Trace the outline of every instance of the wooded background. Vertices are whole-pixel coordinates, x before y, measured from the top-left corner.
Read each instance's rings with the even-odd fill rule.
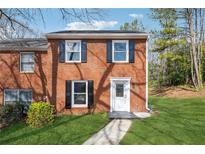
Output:
[[[204,51],[205,53],[204,44],[204,17],[205,13],[204,9],[191,9],[193,8],[175,9],[151,9],[151,14],[148,16],[153,20],[159,23],[160,27],[160,30],[153,29],[150,31],[149,48],[149,83],[151,87],[160,88],[170,86],[184,85],[188,85],[193,87],[197,89],[201,89],[205,80],[205,66]],[[136,18],[130,23],[125,23],[121,26],[121,30],[146,31],[146,29],[140,21]]]
[[[152,12],[150,16],[152,19],[158,21],[161,27],[161,30],[152,32],[151,40],[150,41],[152,44],[150,48],[150,59],[149,63],[150,77],[149,82],[150,80],[151,85],[160,88],[163,86],[190,85],[197,89],[201,89],[203,87],[203,83],[205,79],[204,54],[204,16],[205,14],[204,9],[152,9]]]

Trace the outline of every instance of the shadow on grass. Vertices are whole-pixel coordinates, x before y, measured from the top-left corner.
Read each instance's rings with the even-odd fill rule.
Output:
[[[122,144],[126,144],[126,143],[130,144],[131,142],[137,144],[173,144],[171,145],[180,144],[204,144],[203,128],[204,126],[203,122],[204,118],[202,113],[199,111],[203,110],[204,106],[200,106],[196,103],[200,100],[185,102],[187,101],[181,100],[178,102],[169,99],[169,103],[165,101],[167,100],[163,100],[163,102],[158,101],[156,105],[156,99],[154,103],[156,106],[155,110],[157,109],[160,113],[160,115],[156,117],[155,116],[145,120],[141,121],[137,120],[132,127],[124,139],[123,138]],[[186,107],[183,106],[186,104]],[[199,108],[192,108],[197,107]]]
[[[75,120],[82,118],[84,116],[74,116],[70,118],[65,120],[59,120],[58,122],[59,116],[58,118],[57,116],[55,121],[52,125],[48,125],[41,128],[33,128],[29,129],[32,131],[27,132],[17,136],[9,138],[9,139],[2,140],[1,139],[0,144],[8,144],[12,142],[26,138],[29,136],[36,135],[40,133],[45,132],[52,129],[57,127],[66,123],[69,123]],[[25,125],[20,125],[22,126],[18,127],[18,130],[22,128],[22,129],[25,128]],[[2,132],[7,133],[7,130],[5,129],[6,130],[2,130]]]

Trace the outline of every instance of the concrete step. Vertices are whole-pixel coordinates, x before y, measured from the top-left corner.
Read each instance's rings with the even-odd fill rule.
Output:
[[[116,111],[114,112],[110,112],[109,114],[109,118],[112,119],[135,119],[139,118],[140,119],[147,118],[151,116],[151,114],[147,112],[132,112],[120,111]]]

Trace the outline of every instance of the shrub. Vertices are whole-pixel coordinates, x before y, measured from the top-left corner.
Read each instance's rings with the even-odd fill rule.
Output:
[[[31,104],[28,111],[27,115],[28,117],[27,116],[27,121],[26,121],[29,126],[34,128],[41,127],[44,125],[53,123],[54,119],[54,107],[48,103],[46,102],[35,102]]]
[[[3,106],[0,106],[0,125],[3,121],[4,114],[3,111]]]
[[[22,105],[19,103],[15,103],[11,104],[7,104],[1,107],[0,108],[0,123],[2,123],[7,125],[15,121],[18,121],[22,119],[23,117],[23,105]]]

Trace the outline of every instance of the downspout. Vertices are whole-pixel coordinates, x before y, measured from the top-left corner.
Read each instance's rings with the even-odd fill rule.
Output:
[[[151,112],[151,110],[148,106],[148,49],[149,45],[148,47],[149,36],[148,35],[146,42],[146,110],[149,112]]]

